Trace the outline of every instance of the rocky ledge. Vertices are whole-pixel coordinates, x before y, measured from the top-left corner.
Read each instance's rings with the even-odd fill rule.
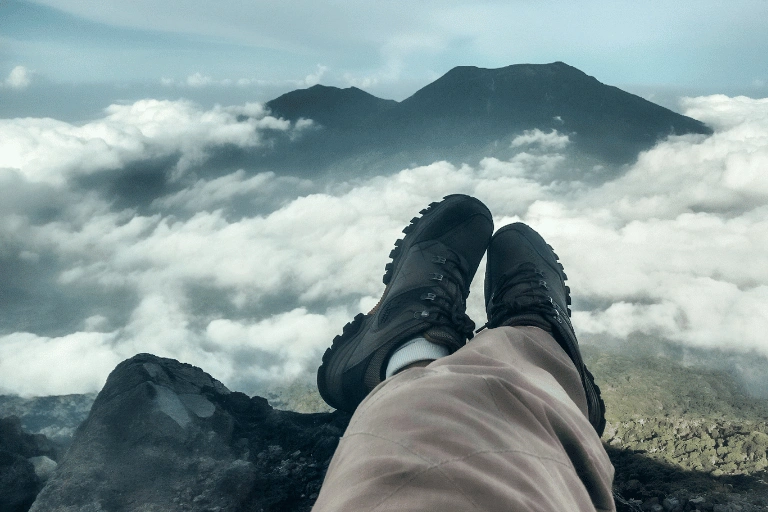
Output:
[[[231,391],[197,367],[143,353],[118,365],[97,397],[86,420],[80,425],[66,454],[59,461],[57,449],[44,436],[23,434],[17,417],[0,422],[0,498],[0,512],[25,512],[36,495],[31,511],[64,512],[180,511],[191,512],[309,511],[319,491],[328,464],[350,417],[340,412],[307,414],[274,409],[265,399]],[[768,510],[768,487],[765,483],[768,443],[764,423],[743,423],[658,419],[610,423],[604,441],[616,469],[615,492],[618,511],[719,512],[747,512]]]

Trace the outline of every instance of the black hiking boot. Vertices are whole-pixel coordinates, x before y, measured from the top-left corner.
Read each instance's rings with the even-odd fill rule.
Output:
[[[565,284],[566,275],[553,250],[536,231],[521,223],[514,223],[500,229],[493,237],[489,245],[484,290],[488,320],[487,327],[512,326],[536,326],[548,331],[568,354],[578,370],[586,393],[589,412],[589,421],[601,436],[605,426],[605,406],[593,377],[584,365],[570,317],[570,289]]]
[[[493,232],[493,224],[490,212],[479,200],[465,195],[448,195],[440,202],[431,204],[402,231],[407,235],[396,243],[390,254],[392,261],[386,265],[383,280],[386,287],[378,304],[366,315],[360,314],[344,327],[342,334],[334,339],[331,347],[325,352],[317,377],[320,394],[329,405],[337,409],[352,412],[374,387],[384,380],[386,365],[391,354],[408,340],[421,336],[434,343],[443,345],[452,353],[465,344],[473,335],[474,324],[465,313],[469,286]]]

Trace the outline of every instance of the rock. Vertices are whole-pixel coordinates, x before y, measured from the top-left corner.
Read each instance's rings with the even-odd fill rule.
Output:
[[[54,460],[46,456],[29,457],[28,461],[33,465],[35,473],[41,482],[46,482],[58,465]]]
[[[7,512],[24,512],[28,510],[39,490],[40,482],[36,474],[32,463],[20,455],[0,450],[0,511]]]
[[[43,455],[49,456],[53,459],[57,459],[57,448],[44,435],[38,434],[29,434],[22,429],[20,418],[13,416],[6,418],[0,418],[0,449],[12,453],[17,454],[25,458],[33,457]]]
[[[642,501],[634,499],[627,499],[618,492],[614,490],[614,502],[616,506],[616,512],[642,512]]]
[[[78,429],[69,450],[31,508],[31,512],[167,510],[236,512],[250,510],[276,511],[280,510],[301,511],[310,509],[318,492],[328,464],[350,417],[342,413],[300,414],[273,409],[265,399],[231,391],[200,369],[174,360],[140,354],[118,365],[97,397],[87,418]]]
[[[675,498],[665,498],[662,503],[663,509],[668,512],[678,512],[682,510],[682,506],[679,500]]]
[[[698,510],[702,512],[712,512],[714,509],[714,505],[710,502],[708,502],[706,498],[702,496],[689,499],[685,510]]]
[[[51,457],[56,457],[56,449],[44,435],[25,433],[22,428],[20,419],[14,416],[0,419],[0,512],[25,512],[33,502],[42,485],[43,480],[38,473],[36,464],[40,464],[42,459],[46,459],[55,466],[56,464]],[[45,472],[43,468],[43,462],[40,471]]]
[[[643,511],[658,512],[663,512],[663,506],[659,502],[659,497],[652,497],[643,502],[642,509]]]

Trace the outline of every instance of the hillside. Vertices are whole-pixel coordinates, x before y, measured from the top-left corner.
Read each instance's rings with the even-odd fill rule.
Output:
[[[768,401],[750,397],[740,384],[728,373],[701,366],[684,366],[666,357],[634,356],[623,355],[616,351],[602,350],[586,344],[582,349],[585,362],[596,378],[606,404],[606,417],[609,422],[617,422],[647,418],[681,418],[712,419],[730,421],[763,421],[768,419]]]

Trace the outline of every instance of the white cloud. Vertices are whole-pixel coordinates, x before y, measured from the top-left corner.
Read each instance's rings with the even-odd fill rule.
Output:
[[[741,96],[733,98],[723,95],[715,95],[693,98],[685,98],[680,102],[686,114],[700,120],[718,130],[732,130],[728,135],[733,139],[746,132],[750,132],[754,136],[758,132],[762,132],[768,119],[768,98],[756,99]]]
[[[40,337],[30,333],[17,333],[0,337],[0,394],[16,393],[28,396],[42,394],[59,394],[57,390],[83,391],[100,389],[112,368],[127,355],[114,345],[115,333],[93,333],[77,332],[57,338]]]
[[[182,79],[178,79],[164,76],[160,78],[160,84],[165,87],[190,88],[194,89],[211,88],[222,88],[237,87],[241,88],[256,87],[269,87],[281,89],[300,87],[309,87],[319,84],[327,74],[329,67],[318,64],[315,70],[307,74],[304,78],[294,79],[269,80],[245,77],[235,78],[215,78],[207,74],[196,72]]]
[[[380,66],[372,72],[362,73],[352,73],[348,72],[344,73],[343,78],[344,82],[349,86],[357,87],[363,89],[369,89],[382,84],[392,85],[400,79],[403,71],[403,61],[402,56],[385,48],[384,55],[385,59],[381,66]],[[433,76],[432,80],[439,77]]]
[[[516,137],[512,140],[511,147],[516,148],[523,146],[537,146],[545,150],[563,150],[570,142],[568,135],[561,134],[556,130],[546,133],[537,128],[533,130],[526,130],[523,134]]]
[[[0,388],[31,393],[56,393],[95,390],[117,360],[144,350],[198,364],[235,389],[249,390],[259,378],[290,378],[317,365],[319,356],[348,319],[373,305],[383,289],[381,277],[389,250],[410,218],[425,205],[449,193],[467,193],[482,199],[494,213],[497,227],[517,219],[530,223],[555,247],[566,267],[575,300],[574,322],[584,344],[597,336],[627,337],[640,332],[691,346],[768,353],[768,229],[768,191],[758,171],[764,167],[768,142],[768,101],[706,96],[686,101],[690,111],[717,128],[713,137],[675,137],[647,152],[622,176],[596,188],[574,180],[561,183],[545,177],[574,165],[558,154],[564,135],[531,131],[524,143],[540,146],[535,154],[521,153],[508,162],[488,157],[475,167],[438,162],[386,176],[329,185],[325,190],[310,182],[243,170],[213,179],[201,179],[155,202],[156,215],[110,211],[109,206],[85,197],[76,213],[43,224],[26,221],[22,210],[0,212],[0,238],[23,253],[29,265],[53,253],[61,265],[56,286],[124,290],[137,298],[129,317],[121,324],[97,311],[83,315],[83,331],[54,338],[16,332],[0,339]],[[140,152],[134,147],[187,149],[177,141],[186,137],[205,147],[258,140],[254,130],[280,121],[265,117],[259,104],[205,111],[173,102],[163,105],[112,106],[106,118],[80,127],[33,119],[38,144],[21,145],[36,157],[13,167],[13,183],[59,173],[66,183],[73,163],[60,164],[67,154],[80,151],[79,162],[115,152],[118,167]],[[259,201],[284,189],[294,192],[262,213],[228,217],[226,208],[237,200]],[[69,358],[85,344],[92,343],[78,357],[79,378],[58,370],[38,379],[51,354]],[[472,288],[468,312],[481,325],[484,321],[481,267]],[[61,133],[78,130],[75,145],[43,162],[43,149],[60,148]],[[255,117],[254,125],[243,131],[231,121],[236,112]],[[216,293],[218,303],[206,305],[193,290],[196,286]],[[80,148],[92,133],[100,133],[100,143]],[[29,378],[14,369],[34,361]]]
[[[186,84],[191,87],[203,87],[213,84],[213,79],[209,76],[203,75],[198,72],[194,74],[189,76],[188,76],[186,80]]]
[[[255,79],[247,78],[240,78],[231,82],[240,87],[246,87],[268,85],[272,85],[272,83],[268,81],[264,80]]]
[[[303,82],[305,86],[310,87],[319,84],[323,77],[326,73],[328,71],[328,67],[323,65],[318,64],[316,71],[306,76]]]
[[[345,73],[343,78],[347,85],[352,87],[356,87],[362,89],[368,89],[375,86],[379,84],[380,78],[376,76],[371,75],[359,77],[354,75],[350,73]]]
[[[244,197],[252,202],[258,199],[265,199],[271,196],[279,195],[282,190],[288,189],[292,191],[312,189],[312,181],[289,177],[278,177],[272,172],[262,173],[249,177],[244,170],[240,169],[234,173],[211,180],[198,180],[195,184],[176,193],[156,200],[155,204],[162,208],[182,208],[189,211],[209,211],[216,208],[222,208],[237,198]]]
[[[161,84],[165,86],[184,86],[192,88],[202,88],[214,86],[221,87],[230,87],[234,85],[245,86],[260,84],[263,81],[242,78],[235,80],[227,78],[217,80],[199,72],[194,73],[194,74],[187,76],[185,80],[177,83],[174,79],[165,77],[161,78]]]
[[[20,65],[13,68],[3,83],[5,87],[13,89],[20,90],[27,88],[31,83],[31,77],[32,73],[25,67]]]
[[[236,107],[216,107],[205,111],[188,101],[163,101],[147,99],[127,105],[112,105],[105,110],[105,117],[79,126],[48,118],[0,119],[0,137],[3,141],[3,151],[0,155],[0,168],[16,169],[30,181],[63,184],[72,176],[119,169],[132,162],[146,161],[178,154],[177,170],[182,171],[205,160],[210,148],[227,144],[243,147],[255,147],[262,143],[264,134],[269,130],[286,132],[292,128],[290,122],[269,116],[259,104],[252,104]],[[238,115],[250,116],[244,120],[238,120]]]
[[[327,310],[324,314],[312,314],[302,307],[253,323],[238,322],[226,319],[218,319],[211,322],[206,327],[205,336],[216,352],[220,353],[225,364],[222,365],[223,377],[230,381],[238,377],[225,369],[231,353],[249,354],[267,353],[274,357],[271,365],[257,365],[245,370],[252,372],[251,378],[274,380],[295,378],[305,372],[307,367],[314,365],[326,348],[316,342],[318,337],[332,339],[337,333],[339,327],[348,321],[350,310],[344,309]],[[241,381],[248,381],[240,377]]]

